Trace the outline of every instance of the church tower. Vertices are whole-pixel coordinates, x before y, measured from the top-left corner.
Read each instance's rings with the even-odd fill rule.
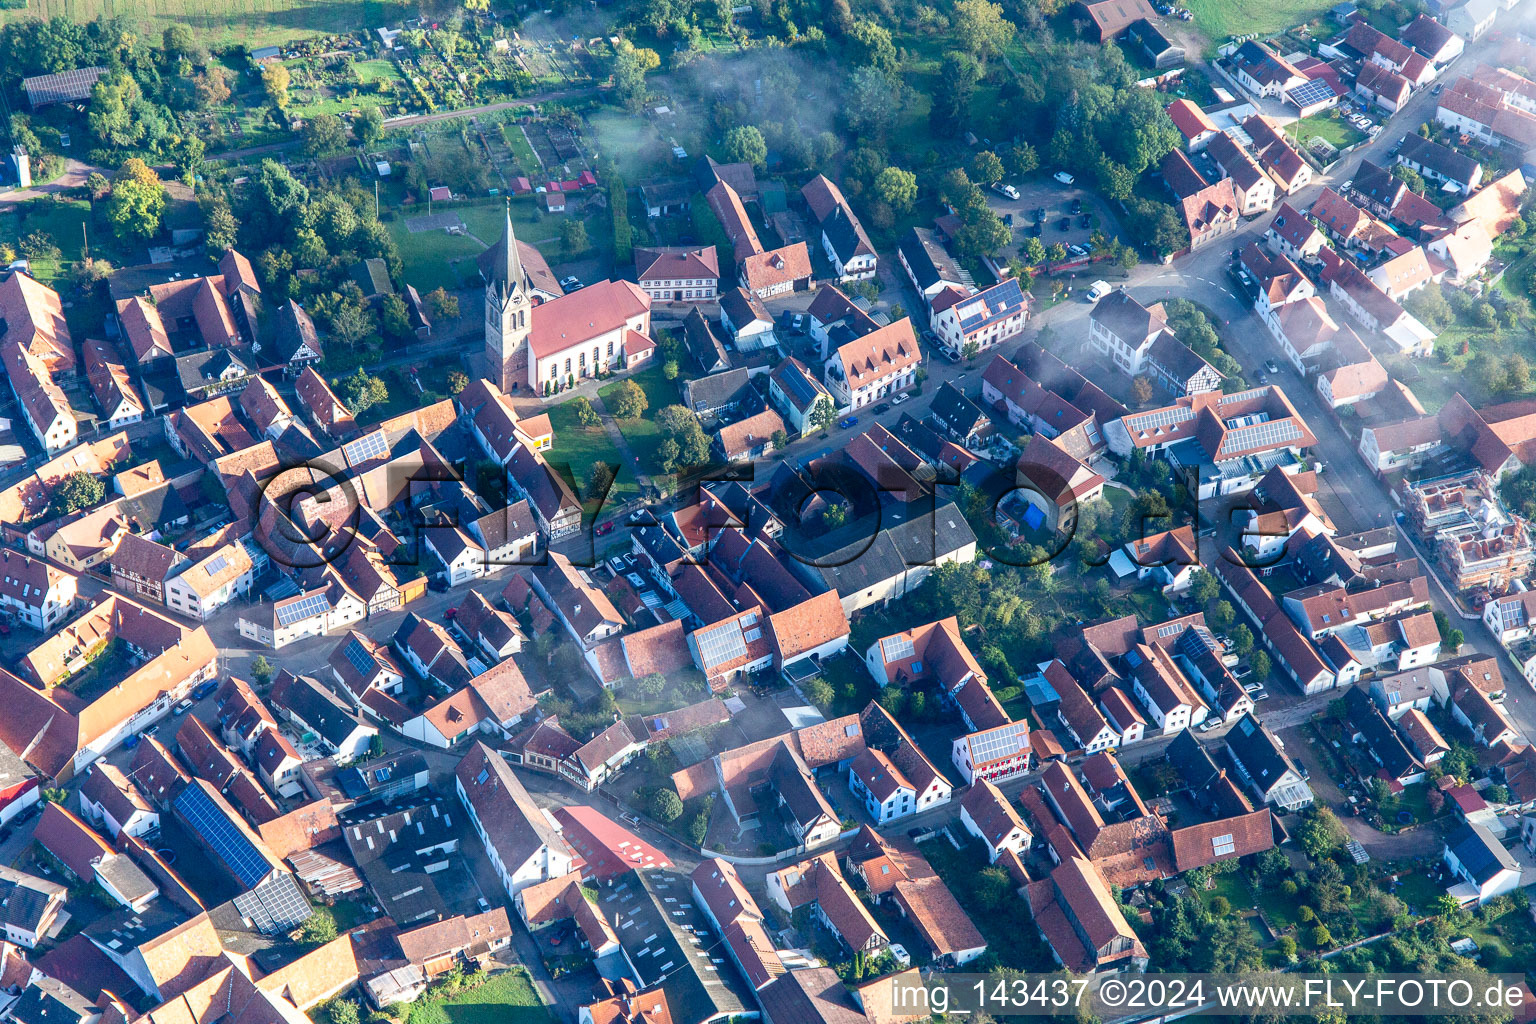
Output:
[[[489,378],[509,394],[517,384],[528,385],[528,339],[531,332],[531,286],[520,260],[508,204],[503,237],[496,245],[493,264],[488,278],[485,299],[485,348]]]

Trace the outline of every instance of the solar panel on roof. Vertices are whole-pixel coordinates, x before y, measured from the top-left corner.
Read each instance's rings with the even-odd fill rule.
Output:
[[[282,874],[234,898],[235,908],[263,934],[285,933],[293,930],[313,913],[313,909],[290,875]]]
[[[212,852],[241,883],[247,886],[256,886],[271,872],[271,865],[229,817],[223,814],[201,785],[187,785],[174,801],[176,809]]]
[[[1334,96],[1334,92],[1330,84],[1324,79],[1315,79],[1295,87],[1288,91],[1287,97],[1291,102],[1299,107],[1305,107],[1313,104],[1327,101]]]
[[[329,609],[329,602],[324,592],[320,591],[276,609],[276,617],[279,625],[286,626],[322,614]]]
[[[745,656],[747,651],[741,628],[736,621],[732,620],[703,633],[697,641],[701,658],[706,666],[714,666]]]
[[[387,440],[383,431],[379,430],[342,446],[343,455],[351,466],[373,458],[382,457],[388,453]]]
[[[374,666],[374,661],[371,654],[365,649],[359,640],[354,637],[344,650],[344,654],[355,670],[365,677],[369,675]]]
[[[209,562],[207,568],[207,573],[212,576],[222,572],[228,567],[228,561],[224,555],[220,554],[213,557]]]
[[[1017,722],[971,736],[972,764],[987,762],[1016,755],[1028,749],[1028,724],[1023,722]]]
[[[910,637],[904,634],[891,636],[881,639],[882,655],[885,661],[889,663],[906,658],[914,653],[915,647]]]

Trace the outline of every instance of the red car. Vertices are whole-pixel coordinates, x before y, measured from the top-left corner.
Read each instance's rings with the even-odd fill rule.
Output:
[[[612,532],[615,526],[614,521],[608,521],[598,525],[595,531],[595,535],[600,537],[605,536]]]

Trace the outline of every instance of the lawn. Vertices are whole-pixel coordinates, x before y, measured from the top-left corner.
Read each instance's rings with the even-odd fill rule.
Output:
[[[156,39],[164,28],[172,24],[188,25],[197,34],[200,42],[211,49],[240,45],[255,47],[338,32],[354,32],[361,26],[395,24],[415,12],[404,4],[364,0],[352,3],[310,2],[303,0],[30,0],[24,10],[0,11],[0,23],[33,18],[44,20],[60,18],[79,24],[118,17],[140,24]]]
[[[1479,946],[1478,962],[1484,969],[1494,972],[1520,972],[1528,970],[1531,965],[1514,955],[1514,949],[1531,943],[1536,937],[1536,929],[1529,912],[1511,908],[1495,919],[1485,922],[1481,913],[1474,913],[1466,932]]]
[[[1337,111],[1325,111],[1294,123],[1295,139],[1304,149],[1312,138],[1321,137],[1337,149],[1341,149],[1359,142],[1367,137],[1365,133],[1356,128],[1337,114]]]
[[[80,259],[85,238],[83,229],[90,222],[90,203],[84,200],[65,201],[35,200],[16,205],[13,211],[0,216],[0,237],[13,243],[31,233],[38,232],[48,235],[62,252],[59,260],[34,260],[31,265],[32,275],[47,284],[65,273],[74,262]],[[90,234],[98,256],[114,257],[113,253],[103,250],[113,242],[110,236],[97,239],[94,231]]]
[[[648,411],[637,419],[620,419],[615,416],[614,421],[640,460],[642,469],[646,475],[655,477],[666,476],[666,471],[661,465],[656,452],[666,436],[654,420],[660,409],[679,403],[678,390],[674,383],[666,379],[660,366],[654,366],[629,377],[645,392],[648,404]],[[599,394],[612,412],[611,399],[622,382],[616,381],[601,388]]]
[[[1279,31],[1309,20],[1328,9],[1332,5],[1318,0],[1188,0],[1184,5],[1191,11],[1195,25],[1207,36],[1213,46],[1226,42],[1232,36],[1252,33],[1267,34]]]
[[[465,286],[451,264],[460,260],[471,260],[483,251],[483,247],[472,238],[461,235],[450,235],[442,230],[414,233],[409,231],[404,220],[396,219],[387,222],[386,226],[394,239],[401,255],[403,280],[415,286],[422,294],[441,286],[454,291]]]
[[[554,446],[546,456],[549,464],[565,476],[584,503],[586,513],[590,515],[597,510],[596,504],[586,500],[585,488],[590,467],[600,461],[618,469],[618,476],[605,502],[610,505],[626,501],[639,491],[633,472],[623,465],[620,453],[603,427],[583,427],[578,421],[570,402],[550,407],[548,411],[554,433]]]
[[[1409,909],[1416,916],[1431,912],[1437,899],[1446,891],[1421,872],[1414,872],[1400,876],[1396,888],[1391,890]]]
[[[459,992],[446,998],[422,998],[411,1004],[405,1024],[546,1024],[551,1019],[547,1009],[540,1003],[524,969],[518,967],[495,976],[475,988]]]

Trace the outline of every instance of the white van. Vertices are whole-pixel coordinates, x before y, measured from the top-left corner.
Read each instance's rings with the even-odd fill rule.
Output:
[[[1093,282],[1086,296],[1086,301],[1094,304],[1112,292],[1112,287],[1105,282],[1101,280]]]

